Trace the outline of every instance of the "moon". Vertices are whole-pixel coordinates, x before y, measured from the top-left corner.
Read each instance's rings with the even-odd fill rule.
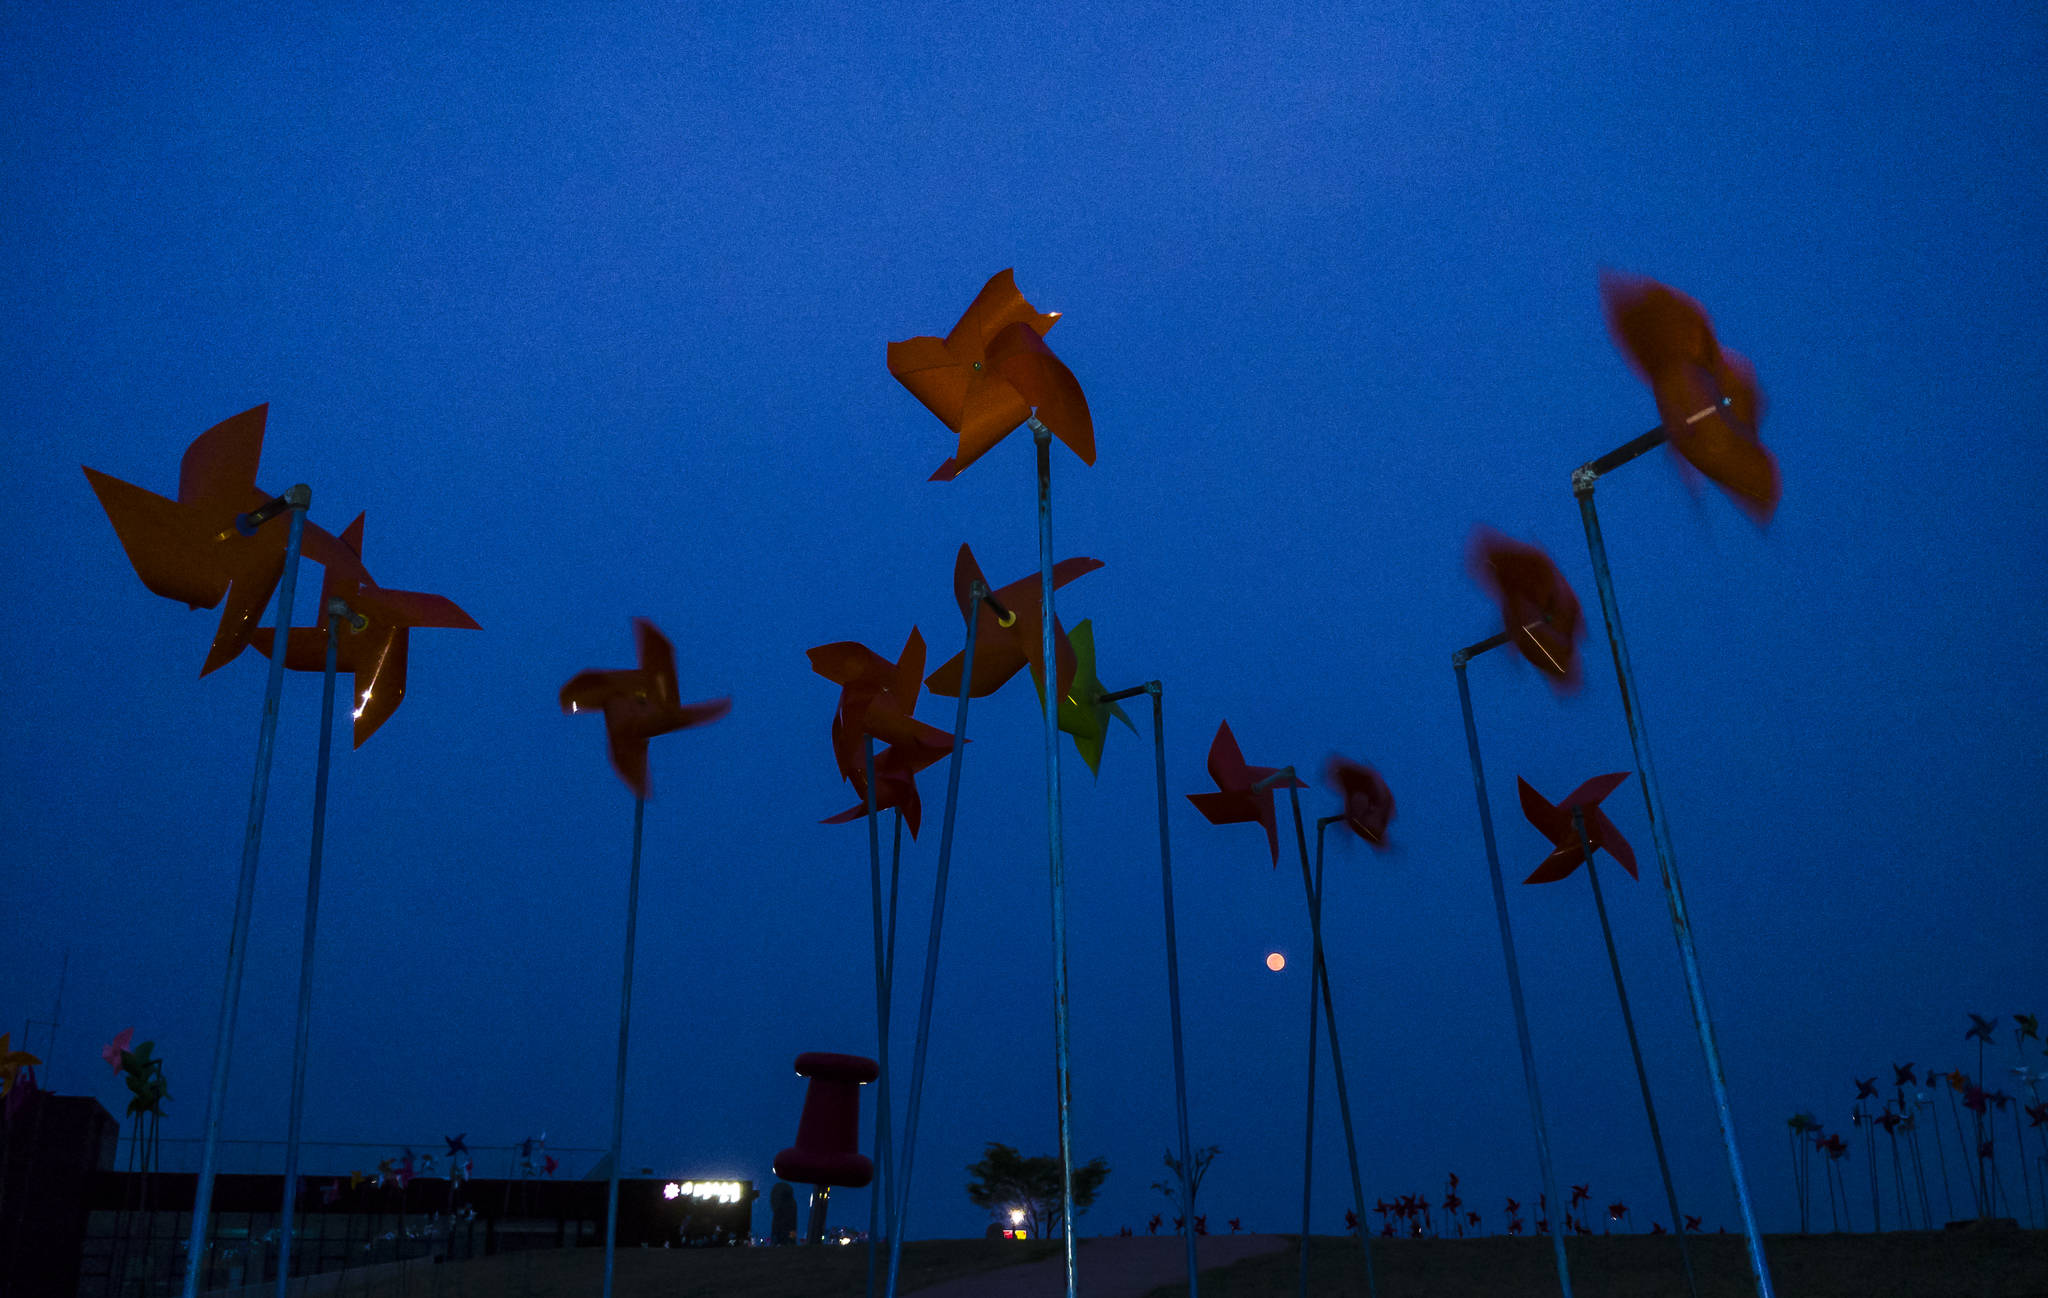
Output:
[[[1272,971],[1279,972],[1285,968],[1286,962],[1285,956],[1276,950],[1267,956],[1265,962],[1267,968]]]

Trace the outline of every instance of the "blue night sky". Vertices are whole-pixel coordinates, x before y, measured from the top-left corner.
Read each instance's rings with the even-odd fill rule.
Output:
[[[1783,1120],[1800,1107],[1846,1129],[1854,1077],[1906,1062],[1976,1069],[1964,1014],[2048,1010],[2044,690],[2048,273],[2048,30],[2036,5],[1483,5],[788,7],[737,16],[666,5],[439,11],[14,5],[0,22],[0,374],[8,744],[0,746],[1,1028],[48,1017],[68,951],[61,1033],[44,1081],[122,1105],[97,1048],[130,1024],[169,1060],[167,1140],[200,1134],[265,666],[255,654],[197,678],[217,616],[153,597],[137,581],[78,466],[172,493],[185,443],[229,414],[271,403],[262,485],[307,482],[330,531],[368,511],[366,561],[382,583],[454,597],[484,629],[416,632],[406,704],[362,750],[336,749],[306,1121],[308,1138],[438,1150],[440,1135],[596,1149],[608,1140],[631,799],[608,767],[598,721],[558,713],[554,692],[576,670],[631,664],[630,616],[650,616],[676,642],[685,699],[732,694],[729,719],[654,743],[624,1163],[767,1184],[803,1100],[794,1054],[875,1049],[865,832],[815,823],[852,803],[827,749],[835,687],[809,672],[807,646],[853,638],[892,654],[915,623],[940,661],[960,648],[951,567],[965,540],[998,585],[1036,570],[1032,448],[1017,434],[952,485],[925,482],[953,440],[884,370],[887,341],[946,331],[989,274],[1011,265],[1088,394],[1102,451],[1092,470],[1054,450],[1055,548],[1107,565],[1060,592],[1064,621],[1094,620],[1106,685],[1164,680],[1193,1138],[1224,1147],[1203,1195],[1213,1222],[1295,1228],[1309,938],[1297,865],[1270,868],[1255,827],[1210,827],[1187,804],[1220,719],[1256,764],[1371,761],[1400,801],[1389,854],[1333,839],[1327,939],[1369,1199],[1461,1184],[1492,1230],[1538,1180],[1449,653],[1499,627],[1463,556],[1480,520],[1552,551],[1591,615],[1584,690],[1564,701],[1504,653],[1470,671],[1506,870],[1518,880],[1547,850],[1512,800],[1517,773],[1551,796],[1632,761],[1568,473],[1657,422],[1652,400],[1607,339],[1595,279],[1603,265],[1658,277],[1705,303],[1724,343],[1758,362],[1785,498],[1764,532],[1712,490],[1691,497],[1662,450],[1604,479],[1598,498],[1752,1182],[1768,1229],[1796,1222]],[[1022,678],[972,711],[909,1232],[979,1234],[962,1171],[988,1141],[1055,1149],[1042,726]],[[1113,732],[1099,780],[1064,752],[1076,1149],[1115,1167],[1084,1232],[1143,1227],[1174,1125],[1149,728]],[[1510,891],[1560,1178],[1666,1218],[1587,889],[1579,882]],[[225,1129],[231,1139],[283,1137],[319,679],[288,680]],[[1711,1228],[1737,1219],[1655,869],[1604,878],[1680,1193]],[[925,775],[926,831],[906,856],[896,1058],[908,1059],[946,771]],[[1338,1231],[1349,1187],[1324,1073],[1315,1227]],[[1651,834],[1633,777],[1607,805],[1648,864]],[[834,1222],[865,1225],[866,1196],[846,1194]]]

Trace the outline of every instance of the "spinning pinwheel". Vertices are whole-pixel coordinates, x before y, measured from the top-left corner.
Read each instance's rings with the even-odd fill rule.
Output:
[[[1276,869],[1278,850],[1273,788],[1284,787],[1289,791],[1312,934],[1308,1082],[1305,1115],[1304,1199],[1301,1280],[1306,1286],[1309,1200],[1307,1186],[1312,1182],[1315,1060],[1319,1013],[1327,1026],[1354,1195],[1354,1211],[1362,1217],[1366,1209],[1321,929],[1322,875],[1322,833],[1327,824],[1347,817],[1341,814],[1319,822],[1317,864],[1311,872],[1298,790],[1306,786],[1290,767],[1277,768],[1248,765],[1226,720],[1220,724],[1208,755],[1208,772],[1219,788],[1214,792],[1187,795],[1189,800],[1211,824],[1258,823],[1265,829],[1271,859]],[[1377,847],[1385,845],[1383,822],[1374,810],[1360,809],[1361,824],[1378,831],[1378,840],[1362,834]],[[1364,1253],[1368,1293],[1376,1291],[1368,1231],[1357,1232]],[[1386,794],[1383,808],[1391,817],[1392,797]]]
[[[395,711],[405,696],[410,629],[416,627],[479,629],[466,612],[444,596],[378,586],[361,563],[365,516],[359,513],[338,540],[353,561],[350,567],[328,566],[320,593],[321,625],[290,628],[282,655],[287,670],[323,672],[322,709],[317,752],[313,818],[283,1185],[278,1231],[280,1273],[289,1274],[299,1167],[301,1127],[329,772],[336,672],[347,669],[353,679],[353,743],[358,749]],[[252,644],[267,656],[277,656],[274,632],[260,628],[252,633]]]
[[[635,797],[624,950],[619,1038],[608,1171],[606,1234],[602,1294],[610,1298],[614,1275],[619,1167],[645,805],[650,792],[647,747],[653,737],[715,721],[730,712],[730,697],[690,704],[681,703],[673,647],[649,619],[633,619],[639,666],[633,669],[587,670],[571,678],[559,691],[559,704],[564,713],[603,711],[612,765]]]
[[[1087,465],[1096,459],[1092,422],[1080,384],[1042,340],[1058,316],[1039,312],[1018,292],[1011,271],[993,275],[946,338],[920,337],[889,344],[888,370],[958,437],[954,455],[934,478],[950,478],[967,469],[1018,426],[1030,422],[1036,447],[1040,557],[1038,676],[1066,638],[1057,632],[1053,595],[1061,579],[1052,561],[1050,440],[1056,435]],[[1061,852],[1057,705],[1065,693],[1070,670],[1062,663],[1050,695],[1041,687],[1047,771],[1048,851],[1052,897],[1055,1063],[1062,1170],[1062,1219],[1073,1221],[1065,939],[1064,866]],[[1076,1289],[1074,1234],[1068,1230],[1064,1250],[1069,1298]],[[900,1255],[893,1240],[887,1292],[894,1298]],[[1016,670],[992,654],[996,684]],[[981,695],[995,688],[970,676],[972,694]],[[952,692],[942,683],[932,685],[939,694]],[[1016,607],[998,591],[1002,607]]]
[[[181,460],[178,498],[169,499],[87,467],[83,468],[139,578],[150,591],[200,608],[226,604],[201,672],[202,677],[233,659],[250,643],[263,608],[277,595],[277,625],[289,626],[301,550],[333,571],[360,576],[357,556],[305,519],[311,492],[301,485],[274,499],[255,485],[268,414],[265,404],[223,421],[192,441]],[[194,1203],[183,1294],[194,1298],[205,1254],[221,1115],[243,969],[284,663],[275,659],[267,675],[249,818],[247,824]],[[291,517],[283,536],[263,524],[287,511]]]
[[[913,717],[921,686],[927,646],[915,626],[895,662],[851,640],[819,646],[807,651],[814,671],[842,688],[831,729],[834,758],[842,777],[853,783],[863,800],[823,823],[845,823],[864,817],[868,822],[878,1033],[878,1100],[875,1119],[878,1179],[870,1200],[870,1289],[876,1240],[895,1229],[889,1191],[891,1176],[889,1029],[895,937],[895,905],[900,868],[901,832],[906,820],[914,839],[920,827],[921,809],[915,774],[952,751],[954,737]],[[878,812],[893,807],[897,812],[894,856],[891,864],[886,925],[883,918]],[[873,747],[877,738],[891,744],[877,760]]]
[[[1524,881],[1526,885],[1561,881],[1584,863],[1600,924],[1653,1144],[1673,1221],[1682,1219],[1643,1060],[1593,856],[1603,848],[1634,877],[1638,875],[1632,849],[1600,807],[1601,801],[1628,777],[1624,772],[1593,776],[1554,807],[1526,782],[1518,778],[1518,790],[1525,817],[1549,840],[1554,850]],[[1697,1298],[1698,1289],[1683,1231],[1675,1235],[1689,1291]]]
[[[1594,498],[1598,478],[1668,440],[1685,461],[1713,479],[1759,522],[1767,520],[1779,498],[1777,467],[1755,438],[1763,403],[1747,361],[1721,348],[1702,309],[1689,298],[1653,281],[1611,274],[1602,277],[1602,291],[1611,330],[1626,359],[1651,386],[1662,422],[1657,428],[1580,467],[1572,475],[1616,670],[1636,765],[1692,1013],[1699,1036],[1755,1284],[1763,1298],[1773,1293],[1762,1239],[1735,1135],[1733,1113],[1698,964],[1693,927],[1685,906],[1664,809],[1650,758],[1642,704],[1632,671]]]
[[[1499,605],[1503,631],[1454,651],[1451,659],[1459,694],[1487,864],[1502,948],[1543,1192],[1553,1198],[1557,1191],[1531,1035],[1482,763],[1467,670],[1469,660],[1511,642],[1562,691],[1579,678],[1578,641],[1580,633],[1579,603],[1554,563],[1540,549],[1509,540],[1482,524],[1475,527],[1467,552],[1467,569]],[[1571,1294],[1569,1267],[1561,1233],[1552,1234],[1553,1257],[1562,1293]]]

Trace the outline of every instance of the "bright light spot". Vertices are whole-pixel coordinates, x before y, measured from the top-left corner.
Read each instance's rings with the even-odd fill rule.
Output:
[[[1283,970],[1286,964],[1286,960],[1283,954],[1276,951],[1268,955],[1265,962],[1268,969],[1275,972]]]
[[[359,703],[353,710],[352,719],[360,719],[366,709],[371,696],[371,691],[367,689],[361,695]]]
[[[670,1182],[664,1186],[663,1193],[664,1199],[673,1200],[681,1196],[682,1188],[678,1183]]]
[[[1013,1208],[1010,1212],[1010,1219],[1013,1225],[1017,1225],[1021,1224],[1025,1221],[1026,1215],[1025,1211],[1020,1208]]]
[[[842,1246],[849,1245],[853,1242],[851,1238],[842,1236],[838,1241]]]
[[[714,1200],[725,1203],[739,1202],[744,1186],[738,1181],[695,1181],[693,1182],[671,1183],[664,1188],[664,1196],[671,1199],[683,1197]]]

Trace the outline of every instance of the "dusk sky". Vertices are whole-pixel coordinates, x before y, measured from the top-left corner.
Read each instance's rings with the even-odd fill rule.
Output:
[[[1784,1120],[1800,1108],[1847,1130],[1853,1082],[1904,1063],[1976,1070],[1966,1011],[2002,1018],[1993,1065],[2011,1090],[2011,1014],[2046,1010],[2048,461],[2048,28],[2038,4],[1946,5],[1036,6],[521,7],[11,6],[0,22],[0,388],[8,742],[0,748],[0,1030],[47,1018],[70,959],[46,1086],[125,1102],[98,1049],[130,1025],[167,1059],[166,1166],[201,1132],[265,670],[255,652],[199,679],[218,615],[155,597],[139,583],[79,466],[173,495],[184,446],[222,418],[270,403],[261,485],[306,484],[329,531],[367,510],[365,561],[382,584],[452,597],[483,629],[415,631],[405,704],[362,749],[335,748],[306,1116],[308,1139],[438,1151],[442,1135],[595,1151],[608,1141],[632,798],[607,764],[601,723],[559,713],[555,691],[580,669],[632,665],[634,615],[674,640],[685,700],[731,694],[728,719],[653,742],[624,1165],[768,1185],[804,1099],[795,1054],[876,1051],[866,840],[827,744],[835,693],[803,651],[852,638],[892,656],[916,624],[940,663],[962,642],[951,571],[964,540],[997,585],[1037,571],[1032,444],[1016,433],[950,485],[925,481],[954,439],[883,367],[888,341],[946,332],[989,275],[1011,266],[1093,408],[1098,463],[1053,449],[1055,550],[1105,564],[1059,593],[1063,621],[1093,620],[1105,685],[1163,680],[1193,1141],[1223,1147],[1202,1195],[1212,1228],[1297,1229],[1309,933],[1290,831],[1277,871],[1255,826],[1210,826],[1187,804],[1222,719],[1258,765],[1372,762],[1399,800],[1387,854],[1333,834],[1326,933],[1368,1198],[1460,1187],[1491,1230],[1540,1187],[1449,654],[1500,626],[1464,561],[1477,522],[1549,549],[1588,610],[1584,689],[1563,700],[1507,653],[1473,663],[1472,685],[1560,1178],[1669,1226],[1586,884],[1517,885],[1548,849],[1513,801],[1517,774],[1551,797],[1633,763],[1569,472],[1657,423],[1653,400],[1608,339],[1596,279],[1606,266],[1687,291],[1761,374],[1784,503],[1762,530],[1711,487],[1692,495],[1662,449],[1603,479],[1597,497],[1753,1190],[1767,1230],[1797,1225]],[[909,1234],[979,1235],[963,1171],[989,1141],[1056,1151],[1042,722],[1022,676],[971,711]],[[1174,1127],[1149,721],[1111,732],[1099,779],[1063,744],[1076,1154],[1114,1167],[1083,1233],[1145,1227]],[[224,1134],[283,1139],[320,679],[292,672],[285,691]],[[1635,777],[1606,803],[1647,868],[1602,875],[1681,1198],[1710,1228],[1739,1225]],[[894,1051],[907,1078],[945,782],[927,772],[923,837],[906,845]],[[1350,1191],[1324,1062],[1314,1225],[1338,1232]],[[368,1151],[307,1154],[310,1173],[374,1166]],[[1868,1228],[1860,1137],[1849,1165],[1855,1221]],[[834,1197],[833,1224],[866,1226],[866,1195]],[[311,623],[320,570],[306,566],[294,621]],[[920,717],[950,729],[952,701],[925,695]]]

